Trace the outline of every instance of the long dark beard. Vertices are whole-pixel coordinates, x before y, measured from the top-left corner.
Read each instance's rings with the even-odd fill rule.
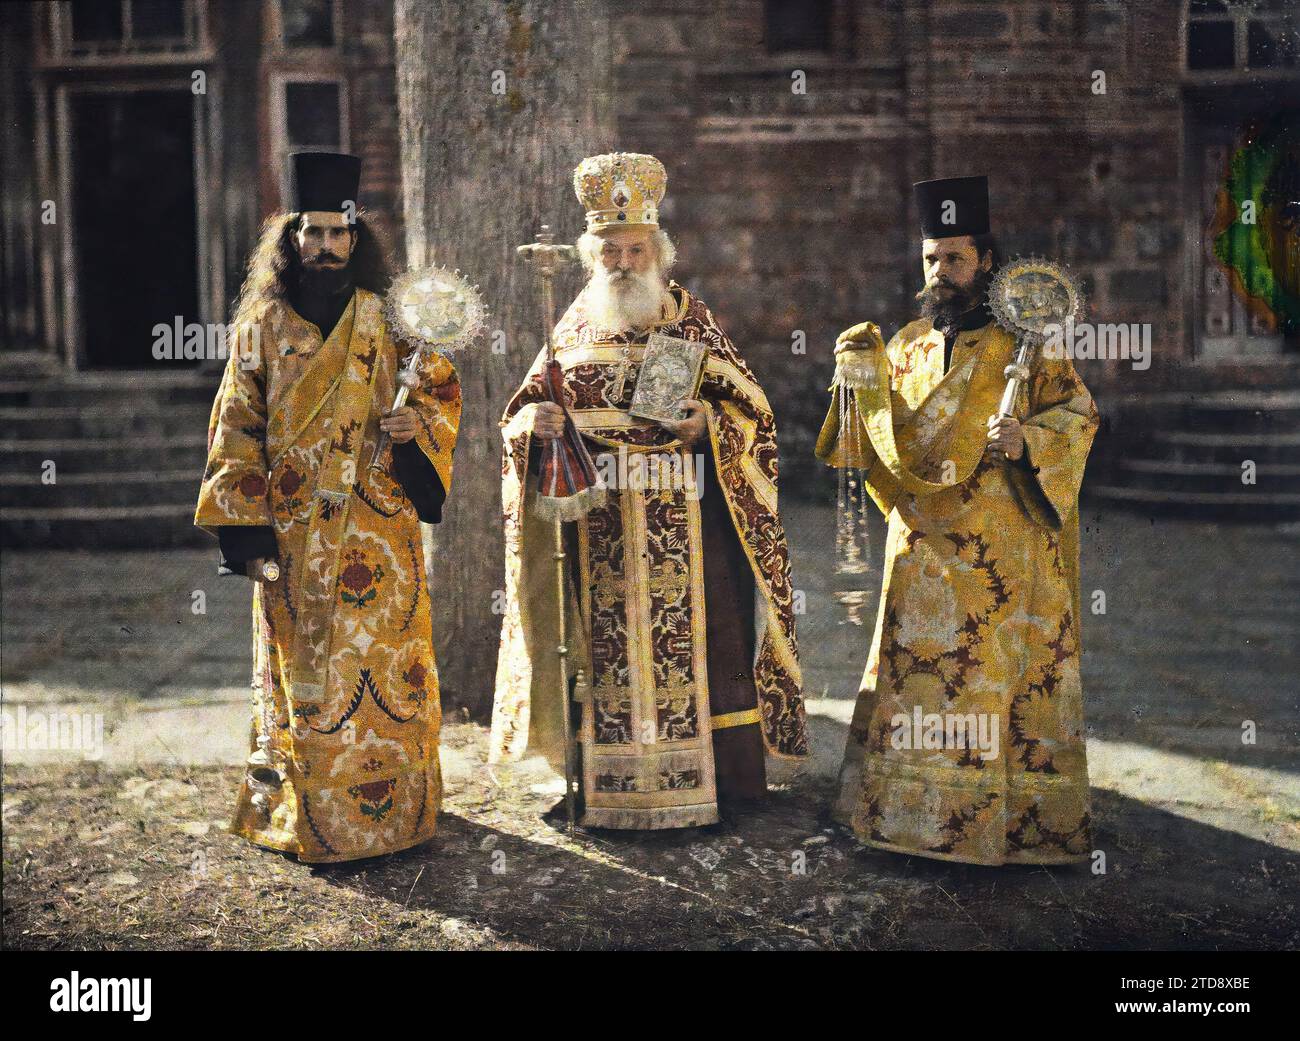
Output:
[[[969,286],[959,289],[949,295],[939,296],[929,284],[916,294],[921,316],[931,319],[935,328],[951,327],[962,315],[984,303],[994,274],[981,269],[976,271]]]
[[[272,302],[285,300],[302,289],[303,284],[299,277],[301,265],[294,242],[299,216],[295,213],[277,213],[264,222],[255,248],[248,262],[248,270],[237,301],[233,324],[255,322]],[[380,294],[387,290],[390,278],[386,247],[377,229],[365,217],[365,211],[360,211],[356,221],[357,238],[346,270],[355,287]]]
[[[298,268],[298,279],[301,290],[307,293],[334,296],[352,287],[353,275],[350,264],[337,268],[312,267],[300,264]]]

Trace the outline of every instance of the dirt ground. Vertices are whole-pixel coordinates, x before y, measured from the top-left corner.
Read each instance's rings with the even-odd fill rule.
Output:
[[[544,818],[556,797],[531,790],[546,778],[538,764],[522,764],[498,787],[485,763],[485,731],[472,723],[444,730],[447,793],[438,836],[422,847],[376,861],[314,867],[249,845],[224,831],[224,817],[239,778],[237,767],[112,770],[99,765],[10,767],[4,776],[4,944],[10,948],[84,949],[259,948],[605,949],[1080,948],[1219,949],[1294,948],[1300,940],[1295,894],[1300,891],[1300,858],[1276,848],[1097,792],[1098,846],[1109,851],[1104,876],[1079,867],[990,869],[904,857],[867,849],[826,818],[830,782],[810,777],[777,788],[766,805],[705,829],[638,834],[590,833],[568,840],[556,815]]]
[[[252,846],[224,831],[247,748],[248,585],[214,578],[211,552],[3,554],[4,710],[55,708],[98,713],[106,721],[103,757],[3,753],[3,944],[19,949],[226,948],[474,948],[1279,949],[1300,946],[1300,781],[1295,752],[1300,735],[1300,531],[1155,522],[1089,512],[1084,527],[1084,590],[1106,590],[1109,610],[1084,618],[1084,679],[1096,849],[1105,853],[1105,869],[964,866],[869,850],[827,817],[868,634],[844,620],[828,558],[833,521],[825,507],[787,508],[797,580],[809,607],[799,621],[813,756],[803,773],[777,779],[767,803],[710,828],[639,834],[600,832],[569,839],[548,812],[557,797],[543,793],[553,776],[538,762],[488,769],[485,730],[448,705],[441,743],[446,796],[437,837],[422,847],[376,861],[315,868]],[[207,593],[207,613],[191,610],[196,589]],[[862,612],[873,618],[875,573]],[[1246,723],[1258,740],[1242,742]]]

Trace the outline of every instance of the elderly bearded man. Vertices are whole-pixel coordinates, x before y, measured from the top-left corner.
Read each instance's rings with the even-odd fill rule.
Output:
[[[919,183],[914,188],[922,220],[924,288],[918,296],[923,318],[903,327],[885,347],[875,324],[864,322],[841,335],[836,351],[856,377],[857,432],[840,432],[840,410],[833,405],[818,443],[817,456],[834,465],[861,466],[872,498],[889,519],[879,617],[848,740],[836,813],[867,844],[888,850],[980,864],[1057,863],[1082,859],[1090,852],[1088,787],[1079,667],[1078,490],[1098,419],[1091,397],[1067,358],[1036,357],[1011,419],[997,415],[1015,338],[992,321],[985,296],[998,258],[989,232],[987,179],[967,176]]]
[[[652,156],[618,153],[587,158],[575,171],[575,189],[587,213],[587,231],[578,242],[590,280],[554,330],[567,408],[593,455],[643,455],[663,472],[691,473],[693,458],[701,462],[693,481],[646,486],[630,478],[568,528],[572,572],[570,647],[585,681],[573,691],[581,752],[581,823],[593,827],[643,829],[705,825],[719,820],[717,803],[758,798],[766,792],[764,750],[783,757],[807,755],[804,710],[794,631],[788,550],[777,510],[777,456],[773,413],[747,365],[701,300],[665,276],[675,257],[672,242],[658,226],[657,208],[667,185],[663,166]],[[550,526],[533,508],[537,445],[562,433],[565,413],[543,396],[541,355],[505,410],[503,492],[506,527],[506,609],[499,657],[492,737],[493,760],[516,759],[531,747],[558,761],[563,745],[561,693],[554,665],[557,621]],[[659,423],[633,417],[628,410],[650,332],[703,343],[706,349],[702,382],[682,421]],[[756,636],[755,590],[764,607]]]
[[[258,845],[293,853],[306,862],[341,861],[394,852],[431,837],[441,799],[438,741],[440,710],[419,521],[438,522],[448,486],[461,402],[455,370],[440,357],[426,365],[406,407],[389,414],[400,357],[384,321],[380,294],[388,282],[385,259],[363,216],[354,218],[361,160],[344,154],[302,153],[293,156],[295,211],[268,219],[242,291],[234,324],[235,343],[253,350],[232,350],[210,421],[208,458],[195,521],[220,539],[223,574],[245,574],[253,581],[254,741],[260,746],[238,798],[233,830]],[[375,457],[382,430],[392,448]]]

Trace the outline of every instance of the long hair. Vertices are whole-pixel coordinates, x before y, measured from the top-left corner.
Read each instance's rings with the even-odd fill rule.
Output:
[[[233,322],[236,326],[257,321],[270,303],[285,299],[298,282],[301,264],[294,241],[301,213],[277,213],[263,223],[257,244],[249,258],[247,274],[237,299]],[[386,247],[379,234],[361,211],[357,215],[353,228],[356,236],[348,267],[355,287],[382,294],[388,287],[391,277]]]

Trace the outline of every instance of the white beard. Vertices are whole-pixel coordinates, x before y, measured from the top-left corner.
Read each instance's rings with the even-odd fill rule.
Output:
[[[597,265],[585,289],[585,301],[591,323],[604,330],[619,332],[646,329],[660,318],[662,298],[667,288],[666,282],[658,270],[652,270],[644,274],[629,273],[621,277],[613,277],[602,265]]]

